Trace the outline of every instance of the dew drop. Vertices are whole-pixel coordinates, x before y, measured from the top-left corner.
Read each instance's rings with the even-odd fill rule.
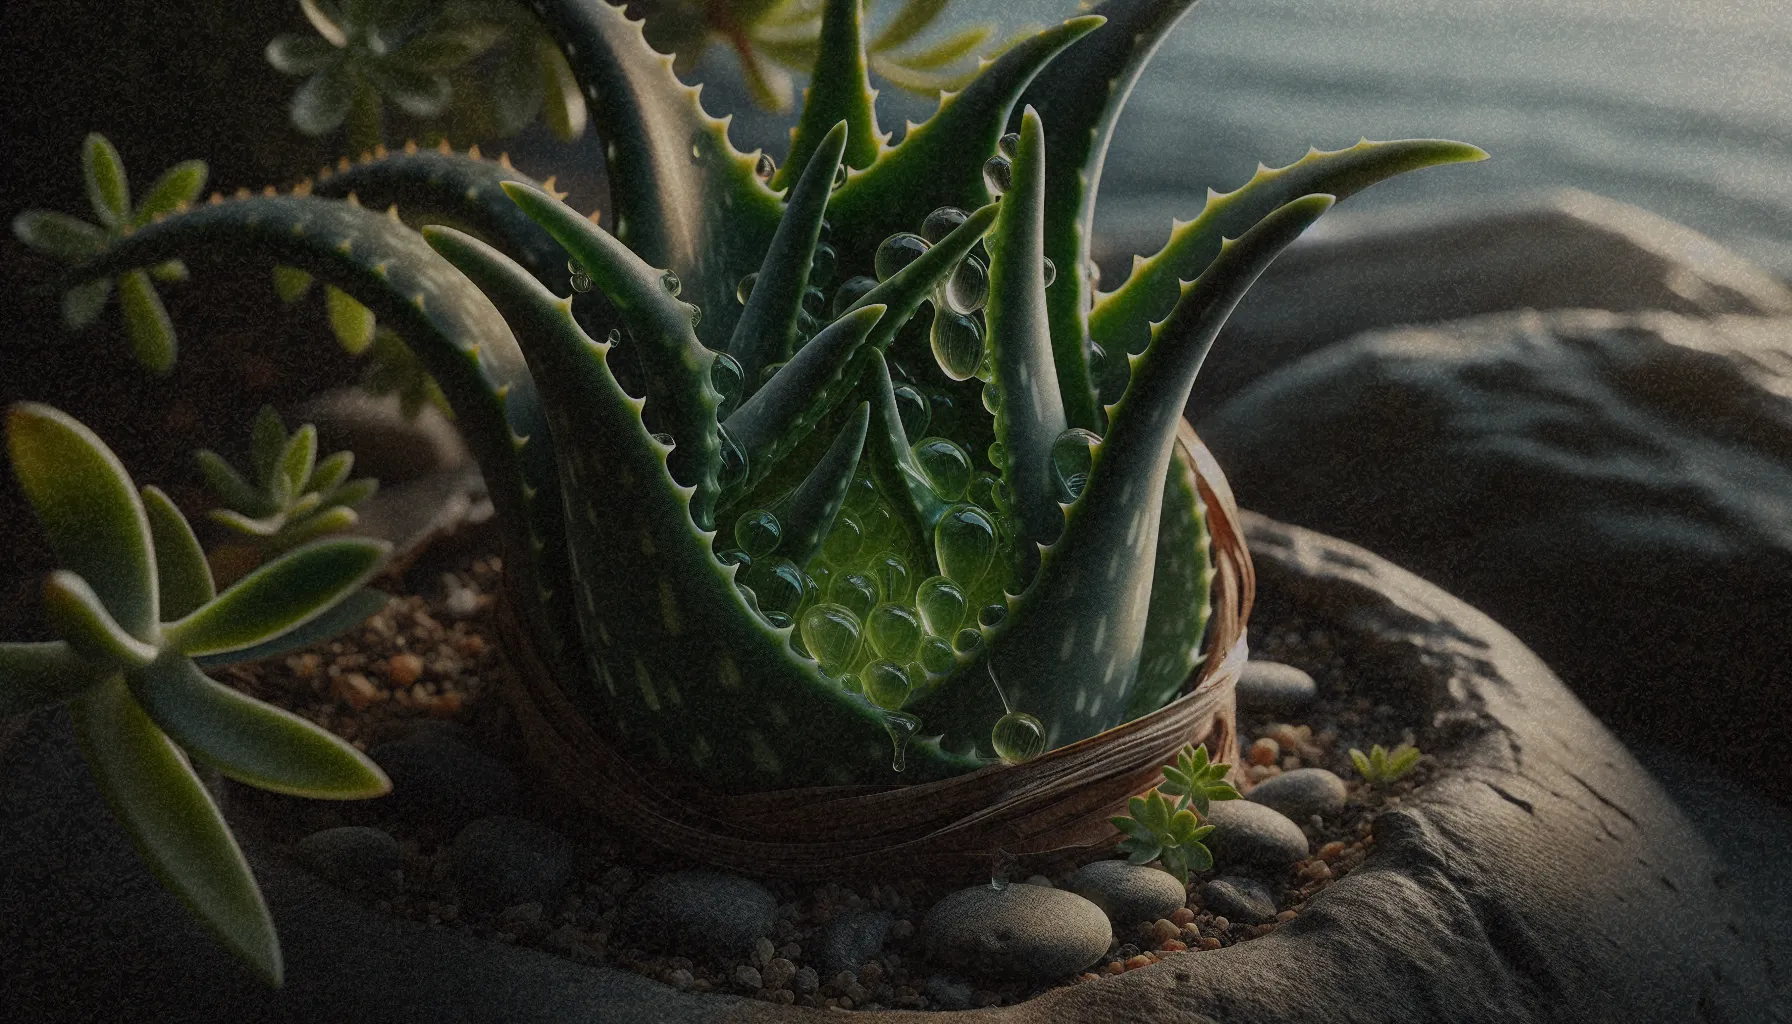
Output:
[[[1016,159],[1018,155],[1018,149],[1020,141],[1019,133],[1007,133],[999,138],[997,148],[999,153],[1010,160]]]
[[[928,484],[942,498],[952,502],[962,498],[971,481],[972,469],[970,457],[961,445],[951,439],[937,436],[924,438],[911,447],[911,453]]]
[[[875,560],[871,568],[878,580],[882,597],[888,602],[902,602],[912,598],[911,575],[906,561],[894,551],[886,551]]]
[[[849,511],[840,511],[823,543],[823,554],[827,560],[837,566],[851,563],[860,552],[863,542],[863,530],[858,518]]]
[[[732,488],[744,483],[748,476],[749,466],[748,456],[745,450],[726,427],[718,427],[717,437],[720,449],[720,463],[718,477],[719,485],[724,489]]]
[[[919,663],[925,671],[931,675],[947,675],[957,667],[957,659],[951,643],[939,636],[928,636],[922,640],[919,652]]]
[[[1007,463],[1005,445],[999,441],[994,441],[988,447],[986,455],[990,465],[999,471],[1006,469]]]
[[[992,603],[982,607],[978,613],[978,623],[985,628],[992,628],[1004,621],[1008,613],[1007,604],[999,603]]]
[[[619,328],[613,328],[606,334],[606,343],[612,346],[620,344],[623,339],[622,333]]]
[[[991,415],[995,415],[999,410],[1000,406],[1000,390],[997,384],[992,380],[984,384],[981,390],[981,397],[983,406]]]
[[[670,433],[662,432],[656,432],[652,434],[653,439],[657,441],[661,444],[670,447],[675,447],[675,440]]]
[[[854,477],[848,486],[843,502],[845,507],[854,511],[862,511],[875,507],[880,501],[879,493],[874,483],[869,476],[860,475]]]
[[[898,711],[886,711],[884,717],[885,728],[892,740],[893,747],[892,771],[901,772],[906,768],[906,750],[909,740],[920,728],[920,720],[914,715]]]
[[[877,287],[878,281],[874,278],[862,275],[850,278],[837,288],[832,304],[832,314],[836,317],[841,316],[865,295]]]
[[[935,553],[941,573],[968,590],[974,589],[989,569],[996,551],[996,529],[985,510],[972,505],[960,504],[949,509],[936,525],[934,533]]]
[[[830,582],[828,594],[829,602],[847,609],[860,619],[868,615],[881,601],[880,585],[874,576],[861,572],[850,572],[837,576]]]
[[[911,689],[909,677],[902,666],[890,660],[877,660],[866,665],[859,673],[861,692],[876,707],[889,711],[897,711],[907,702]]]
[[[982,633],[974,628],[964,628],[959,631],[953,642],[954,650],[961,655],[972,655],[984,645],[984,639]]]
[[[593,282],[579,263],[574,260],[568,260],[567,267],[570,277],[569,283],[573,291],[581,294],[588,293],[593,288]]]
[[[776,162],[771,155],[762,153],[756,161],[754,170],[757,177],[764,181],[768,181],[775,175],[777,168]]]
[[[761,609],[761,616],[766,623],[776,628],[790,628],[794,621],[790,615],[782,611]]]
[[[885,238],[876,251],[874,259],[875,272],[878,282],[886,281],[920,257],[930,248],[931,244],[919,235],[909,232],[900,232]]]
[[[830,245],[822,243],[817,246],[811,261],[810,280],[812,284],[825,286],[833,277],[838,267],[838,256],[836,250]]]
[[[880,501],[871,505],[862,511],[859,516],[865,547],[861,550],[876,550],[891,541],[897,531],[897,522],[891,510]]]
[[[894,388],[894,396],[904,430],[905,440],[917,439],[924,434],[931,418],[931,410],[929,402],[914,385],[904,384]]]
[[[931,408],[930,427],[937,433],[948,436],[954,434],[958,425],[959,413],[956,403],[952,396],[944,391],[933,391],[928,394],[929,403]]]
[[[1044,726],[1037,717],[1024,712],[1013,711],[1006,714],[999,719],[992,730],[991,743],[997,756],[1003,764],[1013,766],[1032,760],[1044,753],[1046,748],[1046,736]]]
[[[738,361],[728,353],[718,353],[711,367],[711,384],[722,397],[717,413],[724,415],[733,409],[741,397],[744,384],[744,372]]]
[[[994,489],[998,481],[994,476],[988,473],[981,473],[974,477],[971,484],[966,493],[966,500],[970,503],[985,507],[994,507]]]
[[[1045,286],[1050,287],[1055,281],[1057,273],[1054,262],[1048,257],[1043,258],[1042,272]]]
[[[669,295],[676,296],[680,293],[682,284],[678,276],[672,270],[667,270],[662,273],[660,281],[663,288]]]
[[[1002,156],[995,156],[986,161],[983,168],[983,177],[986,187],[992,196],[999,197],[1010,189],[1012,181],[1012,166],[1009,160]]]
[[[844,163],[837,167],[831,185],[831,189],[838,189],[846,183],[848,171]]]
[[[937,637],[952,637],[963,621],[968,601],[963,589],[949,577],[933,576],[921,582],[917,589],[915,598],[918,612],[927,631]]]
[[[689,312],[690,326],[694,330],[698,327],[702,319],[702,310],[700,306],[693,304],[687,304],[687,308]]]
[[[975,319],[956,312],[942,305],[935,308],[930,335],[931,347],[936,361],[944,375],[955,381],[963,381],[973,376],[985,357],[985,342],[982,325]]]
[[[983,309],[987,302],[989,291],[988,271],[983,262],[975,256],[967,256],[955,269],[944,289],[946,304],[955,312],[967,316]]]
[[[1101,437],[1084,428],[1071,428],[1062,432],[1053,442],[1051,452],[1058,501],[1067,504],[1076,501],[1087,485],[1095,453],[1101,442]]]
[[[827,304],[825,295],[821,288],[810,287],[805,290],[801,304],[802,311],[813,317],[821,317],[825,311]]]
[[[757,558],[747,574],[749,584],[758,596],[760,609],[768,612],[777,611],[789,615],[797,611],[802,604],[804,585],[802,572],[788,558],[773,557]]]
[[[735,297],[740,304],[745,305],[750,298],[757,281],[758,273],[754,272],[742,277],[737,284],[735,292]]]
[[[771,381],[786,364],[785,362],[778,362],[769,364],[762,368],[759,377],[758,386],[762,387]]]
[[[937,244],[968,219],[969,214],[964,210],[956,207],[946,206],[933,210],[922,222],[920,233],[928,242]]]
[[[1100,400],[1105,405],[1115,404],[1121,399],[1130,381],[1130,364],[1123,350],[1109,351],[1098,343],[1091,341],[1089,347],[1089,360],[1091,376],[1096,384]]]
[[[813,606],[803,613],[798,626],[804,645],[828,675],[836,677],[847,670],[860,650],[862,629],[860,619],[848,608],[833,603],[824,603]]]
[[[740,566],[740,570],[737,574],[737,579],[752,566],[752,558],[746,551],[738,549],[724,549],[715,555],[720,564]]]
[[[761,508],[746,511],[739,516],[733,527],[733,536],[737,545],[754,559],[769,554],[776,549],[782,538],[782,527],[775,515],[768,510]]]

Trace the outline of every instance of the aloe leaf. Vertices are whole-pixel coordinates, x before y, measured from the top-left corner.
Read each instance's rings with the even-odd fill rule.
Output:
[[[820,548],[823,539],[831,528],[858,466],[870,421],[870,405],[861,402],[844,427],[799,487],[775,511],[783,528],[783,537],[779,552],[800,567],[805,567]]]
[[[1053,443],[1067,427],[1049,330],[1044,264],[1044,224],[1046,156],[1043,128],[1038,114],[1029,107],[1023,117],[1011,187],[1000,203],[1000,211],[988,238],[990,290],[986,312],[994,375],[1000,398],[994,417],[994,434],[1007,453],[1002,475],[1014,497],[1014,510],[1025,536],[1037,543],[1054,542],[1063,526],[1052,454]]]
[[[812,263],[834,178],[848,141],[848,124],[840,121],[813,149],[806,166],[789,194],[787,208],[761,264],[747,302],[736,325],[727,350],[740,363],[748,390],[755,388],[763,367],[787,358],[809,280]]]
[[[389,599],[388,594],[368,588],[357,591],[319,615],[267,642],[217,655],[202,656],[191,659],[203,669],[263,660],[288,654],[336,638],[357,627],[385,607]]]
[[[362,799],[384,795],[392,786],[381,770],[346,741],[293,714],[254,699],[209,679],[190,658],[172,655],[126,676],[132,694],[158,727],[195,758],[214,767],[235,780],[274,792],[316,799]]]
[[[209,173],[207,165],[202,160],[188,160],[171,167],[157,179],[139,205],[132,219],[133,225],[139,227],[152,221],[155,217],[172,213],[196,200],[202,191]]]
[[[109,675],[75,652],[64,641],[30,643],[0,643],[0,719],[76,698],[106,680]]]
[[[720,450],[717,415],[720,396],[710,380],[715,354],[701,344],[693,328],[691,307],[673,294],[681,288],[675,275],[647,264],[609,233],[554,198],[526,186],[506,182],[502,187],[518,206],[557,239],[617,308],[635,351],[643,363],[648,383],[647,399],[659,428],[671,434],[678,446],[670,459],[674,477],[697,491],[693,504],[700,523],[710,523],[719,489]],[[493,299],[510,319],[513,310],[494,294]],[[442,234],[426,233],[431,244],[436,246]],[[475,278],[475,282],[491,294],[486,279]]]
[[[149,664],[156,656],[156,647],[133,637],[114,621],[90,586],[80,576],[65,570],[56,570],[47,577],[42,589],[45,610],[54,630],[81,656],[101,665],[138,667]]]
[[[909,535],[928,537],[949,506],[939,498],[916,465],[894,395],[893,381],[882,353],[874,350],[869,355],[866,368],[860,376],[861,386],[872,408],[866,457],[873,477],[892,502],[898,514],[909,526]]]
[[[1211,592],[1214,570],[1205,507],[1200,497],[1194,463],[1187,457],[1173,459],[1164,481],[1147,622],[1141,643],[1138,677],[1128,701],[1126,721],[1154,711],[1176,696],[1202,656],[1201,647],[1211,613]]]
[[[312,619],[361,585],[390,550],[390,544],[362,539],[345,539],[315,542],[260,567],[193,613],[164,627],[168,646],[190,656],[213,654],[242,649],[265,642]]]
[[[176,342],[172,323],[147,274],[142,271],[130,271],[120,276],[117,283],[121,306],[134,357],[146,368],[157,374],[165,374],[171,370],[176,354]]]
[[[857,364],[852,360],[887,310],[881,304],[856,307],[823,329],[725,421],[727,431],[748,454],[748,486],[760,479],[808,434],[857,381],[848,370]]]
[[[989,202],[980,160],[966,159],[967,154],[992,155],[1017,98],[1036,73],[1067,46],[1102,23],[1099,17],[1079,17],[1027,39],[990,64],[962,91],[943,99],[937,111],[925,123],[911,127],[897,146],[885,152],[875,165],[849,179],[832,199],[837,245],[845,251],[872,251],[882,239],[895,232],[910,230],[914,210],[948,206],[973,209]]]
[[[542,116],[560,142],[570,142],[583,135],[589,118],[588,108],[576,78],[561,53],[547,40],[539,39],[534,42],[539,66],[539,92],[542,97]]]
[[[70,330],[79,331],[90,325],[99,316],[112,293],[114,283],[109,279],[100,279],[69,288],[63,294],[61,308],[64,323]]]
[[[427,236],[471,276],[501,296],[540,380],[556,431],[572,437],[603,438],[604,443],[560,447],[565,479],[605,483],[566,491],[580,498],[566,509],[565,529],[582,581],[576,592],[587,670],[567,682],[568,693],[640,756],[688,764],[696,777],[727,789],[930,778],[964,771],[978,762],[921,745],[910,750],[904,777],[888,769],[890,746],[879,711],[851,699],[788,646],[789,628],[777,629],[759,619],[734,581],[735,567],[721,565],[711,553],[714,534],[693,523],[690,490],[677,485],[667,471],[664,446],[655,442],[641,418],[641,401],[625,394],[607,366],[613,347],[588,338],[568,309],[505,256],[465,235],[431,227]]]
[[[170,618],[183,617],[215,597],[215,586],[204,552],[186,519],[168,496],[157,487],[147,486],[140,491],[155,550],[160,615]]]
[[[105,226],[118,227],[128,222],[130,207],[128,183],[121,159],[117,151],[105,137],[97,133],[91,133],[86,137],[83,148],[83,176],[89,200],[96,214]]]
[[[891,18],[868,46],[869,50],[875,52],[899,47],[929,27],[947,7],[952,0],[907,0],[897,14]]]
[[[1021,102],[1035,106],[1044,122],[1047,146],[1045,253],[1059,269],[1058,280],[1047,293],[1047,307],[1065,413],[1070,425],[1098,431],[1103,428],[1084,349],[1093,289],[1087,273],[1097,194],[1113,129],[1138,77],[1168,33],[1194,5],[1194,0],[1107,0],[1091,12],[1108,18],[1107,23],[1077,41],[1050,63],[1028,86]]]
[[[847,127],[844,154],[846,166],[861,170],[876,160],[887,137],[878,131],[861,34],[860,0],[825,0],[819,39],[819,51],[798,123],[792,131],[788,158],[769,184],[776,189],[787,188],[802,168],[806,170],[836,126],[843,122]]]
[[[616,236],[647,263],[673,270],[684,283],[685,297],[705,310],[702,337],[714,339],[717,349],[730,334],[739,306],[734,297],[735,282],[757,268],[782,212],[776,196],[755,174],[755,160],[733,148],[726,137],[725,122],[705,114],[698,100],[698,89],[680,83],[671,71],[672,58],[655,52],[643,38],[641,23],[630,21],[620,6],[576,0],[543,0],[533,8],[584,90],[595,131],[604,141]]]
[[[1361,142],[1350,148],[1329,152],[1312,150],[1298,162],[1279,169],[1260,168],[1249,182],[1229,194],[1210,193],[1203,211],[1192,221],[1176,224],[1165,247],[1150,258],[1136,258],[1130,276],[1120,288],[1097,299],[1089,319],[1090,335],[1110,352],[1123,351],[1135,354],[1143,351],[1151,336],[1151,325],[1165,318],[1180,298],[1180,282],[1195,279],[1218,254],[1223,238],[1237,236],[1277,208],[1307,194],[1334,194],[1341,201],[1370,185],[1403,172],[1436,165],[1485,159],[1485,152],[1474,146],[1442,140],[1408,140],[1392,142]]]
[[[870,337],[870,345],[881,351],[887,348],[897,333],[923,303],[932,300],[938,290],[990,228],[998,213],[998,205],[990,204],[971,213],[968,218],[944,238],[855,302],[851,309],[859,309],[874,304],[886,305],[887,313]]]
[[[70,703],[77,741],[105,800],[158,880],[192,910],[232,953],[248,964],[270,985],[279,986],[282,976],[281,954],[271,918],[246,862],[219,810],[181,754],[133,701],[122,680],[115,679]]]
[[[15,471],[26,496],[41,521],[58,564],[87,581],[113,619],[138,640],[154,640],[158,617],[157,584],[148,522],[136,490],[118,458],[87,428],[57,409],[34,403],[17,403],[9,409],[7,419],[9,449]]]
[[[90,256],[103,245],[105,234],[101,229],[71,216],[54,211],[33,209],[22,212],[15,217],[12,223],[14,234],[22,243],[35,250],[64,260],[77,260]]]
[[[326,306],[329,322],[332,332],[345,351],[352,355],[360,355],[372,344],[376,328],[376,318],[370,310],[345,292],[332,286],[326,289]]]
[[[566,254],[555,240],[512,202],[499,185],[507,180],[542,189],[541,183],[515,170],[505,159],[494,161],[450,151],[408,148],[318,172],[311,194],[329,198],[345,198],[352,194],[371,209],[396,205],[408,218],[451,223],[494,244],[528,267],[545,285],[564,291],[567,283]]]

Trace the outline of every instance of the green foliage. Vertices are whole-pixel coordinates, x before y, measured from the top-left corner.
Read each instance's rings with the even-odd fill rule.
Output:
[[[1117,848],[1133,864],[1146,864],[1155,860],[1187,886],[1190,873],[1208,870],[1212,865],[1211,851],[1200,841],[1213,831],[1213,826],[1200,824],[1213,800],[1239,799],[1239,793],[1224,779],[1231,765],[1209,762],[1205,746],[1186,746],[1177,755],[1176,765],[1163,768],[1165,781],[1147,795],[1129,800],[1130,815],[1110,819],[1124,836]]]
[[[141,202],[133,208],[123,163],[114,147],[101,134],[88,134],[83,147],[83,179],[98,225],[53,211],[32,208],[14,217],[13,232],[26,246],[73,265],[91,258],[109,244],[136,229],[187,207],[202,191],[208,174],[205,163],[195,160],[178,163],[157,179]],[[131,269],[118,275],[88,279],[63,291],[62,316],[69,330],[82,330],[96,319],[115,290],[136,360],[157,374],[167,374],[175,360],[176,342],[172,324],[151,279],[179,282],[187,277],[186,266],[176,259],[146,269]]]
[[[43,593],[56,641],[0,644],[0,715],[68,703],[80,746],[107,802],[156,876],[198,915],[225,946],[274,986],[282,981],[281,953],[268,911],[226,822],[186,759],[193,758],[245,783],[289,794],[324,799],[360,799],[384,794],[391,785],[379,768],[344,741],[300,718],[222,686],[206,677],[194,657],[265,649],[324,619],[348,603],[365,616],[371,605],[359,589],[388,551],[387,544],[363,540],[322,541],[293,551],[218,595],[186,520],[160,490],[138,492],[113,453],[83,425],[50,407],[21,402],[7,413],[7,436],[13,467],[63,566],[47,579]],[[301,446],[274,445],[271,430],[258,439],[293,481],[311,472]]]
[[[1349,754],[1352,763],[1362,778],[1372,786],[1383,786],[1396,781],[1410,772],[1418,763],[1421,753],[1418,748],[1408,745],[1400,745],[1390,752],[1377,743],[1367,755],[1357,748],[1350,749]]]
[[[316,428],[306,423],[289,434],[273,407],[263,406],[253,426],[251,472],[247,477],[212,450],[195,452],[196,463],[210,488],[226,507],[210,511],[208,518],[250,542],[268,558],[324,535],[345,530],[358,520],[354,507],[377,491],[377,481],[371,478],[347,479],[353,465],[354,453],[345,451],[318,458]]]
[[[602,224],[507,166],[449,153],[376,154],[297,195],[251,197],[194,210],[104,245],[78,271],[91,278],[226,244],[281,265],[288,295],[303,273],[334,289],[337,334],[357,346],[393,333],[439,384],[485,473],[502,528],[519,619],[569,698],[640,759],[669,764],[714,787],[761,789],[934,778],[1029,756],[1094,735],[1175,699],[1200,656],[1214,568],[1193,468],[1175,437],[1195,374],[1225,319],[1266,266],[1340,197],[1406,169],[1481,157],[1472,147],[1427,140],[1364,145],[1263,174],[1173,234],[1171,245],[1098,303],[1086,256],[1096,182],[1117,113],[1145,61],[1188,4],[1115,0],[1014,43],[892,147],[879,129],[869,82],[881,53],[910,45],[945,4],[915,0],[883,21],[872,40],[853,0],[640,5],[646,26],[600,0],[541,0],[539,22],[581,87],[604,147],[610,193]],[[784,168],[736,148],[650,40],[688,60],[716,29],[740,51],[773,29],[813,34],[813,77]],[[1200,862],[1199,812],[1232,791],[1191,751],[1144,807],[1149,846],[1185,870]],[[344,200],[356,194],[404,205],[407,224]],[[666,44],[665,25],[689,27],[689,40]]]

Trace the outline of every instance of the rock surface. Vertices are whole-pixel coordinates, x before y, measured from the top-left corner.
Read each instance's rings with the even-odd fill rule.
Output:
[[[1270,778],[1256,784],[1246,796],[1248,800],[1269,807],[1296,822],[1303,822],[1313,815],[1332,815],[1343,809],[1349,794],[1345,782],[1335,773],[1319,768],[1299,768]]]
[[[455,831],[475,819],[510,810],[520,796],[521,784],[509,767],[465,745],[451,729],[426,729],[400,739],[374,745],[368,754],[389,776],[394,787],[387,797],[405,817],[447,831]]]
[[[1255,865],[1272,868],[1283,867],[1309,854],[1309,842],[1299,826],[1282,814],[1266,806],[1245,800],[1228,800],[1212,803],[1206,821],[1215,828],[1205,842],[1212,852],[1216,866],[1223,868],[1234,866]]]
[[[496,816],[470,822],[455,838],[449,857],[450,868],[464,901],[503,908],[526,903],[545,903],[571,883],[574,865],[572,846],[563,836],[541,824],[524,819]]]
[[[1363,331],[1410,324],[1436,323],[1515,309],[1602,309],[1628,312],[1658,310],[1698,317],[1727,314],[1782,316],[1792,313],[1792,289],[1700,233],[1636,207],[1573,189],[1543,194],[1528,206],[1443,220],[1426,211],[1422,219],[1406,225],[1394,218],[1379,218],[1361,230],[1324,237],[1287,249],[1255,285],[1229,321],[1204,364],[1189,407],[1197,421],[1256,378]]]
[[[1205,908],[1234,922],[1263,923],[1273,920],[1277,912],[1274,892],[1267,885],[1255,879],[1241,876],[1222,876],[1200,885],[1198,894]]]
[[[682,943],[740,954],[751,951],[759,940],[772,932],[777,903],[775,897],[764,886],[747,879],[711,871],[679,871],[657,877],[634,891],[626,902],[624,923],[641,941],[651,944]]]
[[[1328,530],[1452,588],[1502,621],[1554,667],[1595,712],[1621,730],[1700,755],[1730,747],[1737,735],[1783,719],[1792,669],[1775,638],[1792,618],[1792,319],[1728,317],[1710,321],[1661,313],[1580,312],[1503,314],[1461,323],[1364,335],[1286,368],[1240,394],[1200,424],[1242,502],[1283,519]],[[1773,742],[1729,763],[1770,791],[1792,796],[1792,745]]]
[[[1268,661],[1250,660],[1243,666],[1235,688],[1239,711],[1285,714],[1304,708],[1317,697],[1317,685],[1308,673],[1296,667]]]
[[[840,912],[812,940],[814,962],[821,972],[830,976],[842,970],[856,971],[865,961],[880,953],[895,919],[888,911],[878,910]]]
[[[1018,883],[998,889],[983,885],[957,891],[937,903],[925,916],[919,933],[931,961],[971,973],[1048,980],[1064,978],[1096,962],[1107,951],[1113,934],[1107,917],[1095,904],[1073,893]]]
[[[1186,903],[1186,891],[1182,883],[1163,870],[1112,859],[1093,862],[1078,869],[1068,881],[1069,889],[1093,903],[1107,914],[1116,931],[1128,929],[1141,923],[1167,917]]]
[[[296,844],[294,852],[300,862],[321,876],[338,884],[350,884],[357,880],[370,884],[386,884],[391,872],[402,870],[402,856],[398,845],[391,835],[377,828],[358,826],[344,826],[323,830],[309,835]]]

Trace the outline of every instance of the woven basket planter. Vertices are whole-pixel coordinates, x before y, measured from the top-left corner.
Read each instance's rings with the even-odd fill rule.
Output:
[[[502,616],[504,642],[513,667],[506,685],[534,764],[574,805],[652,845],[699,857],[725,870],[765,876],[840,877],[891,869],[931,875],[967,875],[987,870],[999,851],[1038,866],[1065,861],[1110,847],[1117,835],[1108,818],[1123,811],[1128,798],[1151,789],[1183,744],[1204,743],[1215,757],[1236,762],[1235,682],[1246,658],[1245,629],[1254,591],[1253,572],[1231,491],[1212,456],[1185,423],[1177,438],[1181,456],[1194,465],[1207,511],[1215,564],[1214,607],[1203,660],[1182,695],[1157,711],[1015,767],[996,764],[959,776],[908,786],[845,786],[728,795],[689,786],[653,764],[631,759],[568,700],[511,616]]]

